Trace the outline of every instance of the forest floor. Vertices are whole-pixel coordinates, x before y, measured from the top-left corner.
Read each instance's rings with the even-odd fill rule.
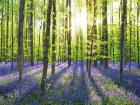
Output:
[[[118,66],[119,65],[110,63],[108,69],[105,69],[101,67],[96,68],[92,66],[91,71],[91,76],[89,77],[86,70],[86,63],[84,62],[73,62],[71,67],[67,68],[67,63],[64,63],[56,64],[56,69],[55,78],[52,84],[51,83],[50,74],[51,76],[51,70],[49,65],[49,67],[47,77],[47,84],[46,88],[47,92],[46,91],[47,102],[49,102],[49,105],[102,105],[100,104],[107,105],[140,105],[140,71],[136,70],[132,71],[125,70],[124,73],[124,80],[120,82],[119,79],[119,73]],[[40,84],[42,75],[42,70],[43,66],[40,62],[39,64],[32,67],[25,63],[25,68],[22,81],[20,83],[18,80],[18,72],[16,71],[16,67],[15,63],[13,71],[10,66],[10,63],[4,64],[5,63],[0,63],[0,105],[39,105]]]

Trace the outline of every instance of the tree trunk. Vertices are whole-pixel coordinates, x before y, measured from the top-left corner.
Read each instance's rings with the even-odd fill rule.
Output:
[[[9,35],[9,0],[7,0],[7,7],[6,5],[7,11],[7,18],[6,31],[6,59],[5,59],[7,63],[8,59],[8,53],[9,55],[8,51],[9,53],[8,49],[8,45],[9,41],[8,43]]]
[[[88,21],[87,24],[87,54],[86,63],[86,67],[89,77],[90,75],[90,50],[89,52],[91,45],[90,47],[91,43],[91,40],[90,35],[91,37],[90,32],[90,27]],[[89,0],[86,1],[87,11],[87,21],[89,18],[90,8],[89,8],[91,4],[87,1]]]
[[[40,41],[41,43],[41,38],[40,34],[41,32],[39,30],[39,34],[38,38],[39,36],[38,45],[38,54],[37,59],[38,57],[37,64],[38,64],[40,60],[40,46],[41,48],[40,44],[41,45]],[[41,26],[40,29],[41,31]]]
[[[132,47],[131,49],[132,37],[132,19],[131,14],[132,16],[131,12],[132,14],[132,8],[131,4],[132,6],[132,1],[130,0],[130,5],[129,18],[129,25],[130,23],[129,32],[130,30],[129,36],[130,34],[129,39],[130,39],[129,42],[130,40],[129,45],[129,71],[131,68],[131,55],[132,57],[131,51]]]
[[[53,7],[53,26],[52,39],[52,75],[51,73],[53,80],[54,78],[55,69],[56,55],[56,0],[53,0],[53,5],[52,3]]]
[[[120,80],[124,79],[123,78],[123,70],[124,60],[123,62],[124,56],[124,37],[126,33],[126,22],[127,18],[126,20],[127,10],[127,0],[123,0],[122,2],[123,2],[122,6],[123,6],[122,10],[121,23],[121,27],[120,31],[121,29],[120,38]]]
[[[114,5],[113,7],[113,2],[112,5],[112,38],[111,39],[113,40],[111,44],[112,48],[111,46],[112,51],[111,49],[112,55],[113,65],[115,62],[115,57],[114,59],[115,55],[114,53],[116,52],[114,52],[115,48],[114,50],[115,44],[114,40],[115,42],[114,37],[115,39],[114,34],[114,22],[113,9]]]
[[[108,68],[108,31],[107,18],[107,0],[102,0],[102,18],[103,16],[102,25],[102,41],[104,42],[103,47],[104,49],[103,54],[104,58],[103,59],[103,63],[105,68]]]
[[[11,51],[12,49],[12,53],[11,57],[12,55],[11,60],[11,65],[13,69],[13,62],[14,58],[13,60],[14,56],[13,58],[14,54],[14,51],[13,53],[14,47],[14,43],[13,39],[14,41],[13,35],[14,25],[13,27],[14,22],[13,17],[13,0],[12,1],[12,22],[11,26],[12,30],[11,28],[12,40],[12,46]]]
[[[137,9],[137,58],[138,68],[140,68],[140,46],[139,41],[140,43],[139,36],[139,16],[140,4],[140,0],[138,0],[137,3],[138,8]]]
[[[18,31],[18,55],[17,64],[17,68],[19,72],[19,79],[20,81],[22,77],[23,67],[23,33],[24,19],[24,14],[25,0],[20,0],[19,15]]]
[[[4,15],[3,12],[4,10],[2,6],[1,10],[1,55],[0,60],[3,61],[3,47],[4,47],[3,42],[4,40],[3,35],[4,31],[3,33],[4,30],[3,29],[4,21],[3,23],[4,19]],[[2,5],[5,4],[3,2],[5,1],[2,0]]]
[[[97,64],[97,28],[96,24],[97,12],[97,2],[98,1],[94,0],[94,11],[93,24],[93,36],[94,42],[93,49],[95,50],[93,55],[95,59],[94,61],[94,65],[96,68]]]
[[[84,61],[83,56],[83,33],[81,29],[80,32],[80,47],[81,57],[80,62],[81,60],[81,68],[83,64],[83,59]]]
[[[51,21],[51,16],[52,4],[52,0],[49,0],[48,2],[47,17],[46,32],[46,34],[44,36],[44,40],[43,44],[44,42],[43,46],[44,48],[43,57],[44,55],[43,60],[43,70],[41,84],[41,95],[43,101],[44,99],[45,92],[46,80],[47,72],[49,60],[49,56],[48,58],[49,54],[50,42],[50,35]]]
[[[68,40],[68,67],[72,66],[71,65],[71,29],[72,31],[71,22],[71,0],[68,0],[69,6],[69,27]]]
[[[31,0],[30,9],[31,13],[30,11],[30,24],[29,22],[30,26],[29,24],[30,37],[30,52],[31,56],[30,54],[31,59],[30,57],[31,62],[31,66],[34,66],[34,51],[33,46],[34,48],[33,43],[33,0]]]

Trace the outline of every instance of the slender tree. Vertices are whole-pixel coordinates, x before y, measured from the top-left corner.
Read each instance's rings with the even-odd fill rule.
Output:
[[[8,49],[8,45],[9,41],[8,43],[9,35],[9,0],[7,0],[6,4],[7,3],[6,9],[7,7],[7,17],[6,30],[6,63],[8,60],[8,53],[9,55],[8,51],[9,53]]]
[[[95,59],[94,62],[94,66],[97,66],[97,28],[96,24],[97,12],[97,2],[98,1],[94,0],[94,11],[93,24],[93,35],[94,43],[93,47],[94,53],[93,55]]]
[[[24,18],[24,12],[25,4],[25,0],[20,0],[19,12],[19,16],[18,29],[18,55],[17,64],[17,68],[19,72],[19,80],[23,79],[22,78],[23,68],[23,32]]]
[[[121,27],[120,31],[121,29],[120,38],[120,80],[124,79],[123,78],[123,70],[124,60],[123,62],[124,58],[124,37],[126,33],[126,22],[127,18],[126,20],[127,10],[127,0],[122,0],[122,10],[121,23]]]
[[[139,41],[140,43],[139,36],[139,15],[140,11],[139,13],[140,7],[140,0],[138,0],[137,3],[137,58],[138,68],[140,68],[140,44]]]
[[[111,47],[112,45],[111,49],[112,47],[111,53],[112,51],[112,57],[114,63],[115,61],[115,53],[114,55],[115,51],[115,48],[114,50],[115,44],[114,40],[115,42],[114,37],[115,39],[114,34],[114,22],[113,9],[114,5],[113,7],[113,1],[112,4],[112,19],[111,17],[112,21],[112,30],[111,31],[113,40],[112,38],[112,40]]]
[[[1,3],[2,3],[1,12],[1,58],[0,56],[2,62],[3,60],[3,39],[4,41],[3,34],[3,30],[4,32],[3,28],[4,22],[3,23],[4,19],[4,8],[3,10],[4,6],[3,8],[4,1],[2,0]]]
[[[87,22],[87,52],[86,65],[87,70],[89,77],[90,75],[90,59],[91,59],[90,55],[90,51],[89,51],[91,48],[91,40],[90,27],[89,23]],[[90,5],[91,7],[91,1],[87,0],[86,0],[87,14],[87,20],[88,22],[88,20],[90,17],[89,18],[90,12],[90,8],[91,10]]]
[[[30,26],[29,24],[30,37],[30,55],[31,53],[30,58],[31,62],[31,66],[34,66],[34,51],[33,46],[34,48],[33,39],[34,41],[33,36],[33,0],[29,0],[31,1],[30,6],[30,24],[29,22]]]
[[[129,39],[130,39],[129,42],[129,71],[131,68],[131,63],[132,57],[131,59],[132,54],[131,51],[132,53],[131,49],[132,51],[131,45],[132,47],[132,15],[131,17],[132,13],[132,0],[130,0],[130,5],[129,18],[129,25],[130,23],[129,32],[129,36],[130,34]]]
[[[104,42],[103,47],[104,51],[103,52],[103,57],[104,55],[103,59],[103,63],[105,68],[108,68],[108,30],[107,17],[107,0],[102,0],[102,20],[103,18],[102,23],[102,41]]]
[[[14,25],[13,14],[14,16],[13,11],[14,13],[13,8],[14,3],[13,0],[12,1],[12,22],[11,26],[12,30],[11,28],[11,33],[12,39],[11,38],[12,42],[11,52],[12,50],[11,55],[11,65],[13,69],[13,65],[14,55],[14,34],[13,36]]]
[[[41,84],[41,96],[44,102],[45,88],[46,82],[45,84],[46,80],[47,72],[49,60],[49,55],[50,41],[50,35],[51,21],[51,16],[52,4],[52,0],[48,0],[48,4],[47,14],[47,18],[46,22],[47,20],[46,27],[46,34],[44,36],[44,40],[43,44],[44,42],[43,48],[44,46],[43,57],[43,70]]]
[[[44,0],[43,3],[44,10],[43,11],[43,21],[42,19],[43,26],[43,38],[42,36],[43,44],[45,39],[44,37],[46,33],[45,34],[46,30],[46,20],[45,22],[46,18],[46,9],[45,8],[46,4],[46,0]]]
[[[65,17],[65,24],[64,22],[65,27],[64,31],[65,29],[65,50],[64,54],[65,52],[64,56],[65,56],[64,60],[66,61],[67,57],[66,55],[67,51],[66,50],[67,46],[67,42],[68,32],[68,13],[66,13],[64,19]],[[68,0],[66,0],[66,8],[68,8]]]
[[[37,63],[38,65],[40,58],[40,52],[41,42],[41,38],[40,34],[41,32],[39,30],[39,34],[38,38],[39,36],[38,43],[38,51],[37,60],[38,58]],[[41,31],[41,27],[40,25],[40,29]]]
[[[68,67],[72,66],[71,65],[71,33],[72,29],[71,24],[71,0],[67,0],[69,5],[69,28],[68,26],[69,30],[67,39],[68,43]]]
[[[53,0],[53,5],[52,3],[53,7],[53,28],[52,31],[53,29],[52,36],[52,77],[54,78],[55,69],[56,55],[56,0]]]
[[[81,58],[81,68],[83,64],[83,57],[84,59],[83,54],[84,56],[83,51],[83,33],[81,29],[80,30],[80,46]]]

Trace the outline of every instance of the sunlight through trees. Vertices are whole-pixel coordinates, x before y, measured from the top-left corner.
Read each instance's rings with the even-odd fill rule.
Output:
[[[97,85],[101,85],[96,81],[100,81],[107,78],[106,84],[111,85],[107,81],[114,81],[116,82],[110,82],[111,84],[115,83],[120,86],[123,84],[127,85],[127,86],[122,86],[126,91],[134,89],[128,86],[133,85],[140,88],[137,83],[140,83],[139,79],[140,61],[140,0],[0,0],[0,82],[7,75],[12,75],[13,71],[17,73],[10,81],[18,77],[19,83],[24,82],[24,79],[29,76],[32,81],[34,81],[34,85],[36,85],[36,80],[33,79],[36,74],[40,75],[36,77],[39,78],[39,96],[41,96],[40,100],[42,105],[49,104],[49,93],[48,89],[55,87],[55,82],[60,70],[68,71],[68,78],[72,71],[73,73],[73,79],[75,79],[74,75],[83,77],[84,79],[80,81],[86,84],[84,80],[85,79],[91,84],[98,94],[97,95],[104,98],[101,99],[103,103],[109,100],[105,95],[110,94],[109,92],[105,94],[101,87]],[[140,95],[140,90],[136,88],[131,92],[134,93],[134,97]],[[128,81],[129,76],[135,80],[138,76],[136,85],[132,84],[132,81]],[[67,88],[69,88],[75,84],[72,80]],[[39,69],[38,73],[33,72],[34,69]],[[122,90],[118,87],[115,87],[119,92]],[[91,86],[84,86],[85,90]],[[109,90],[110,87],[106,86],[104,88]],[[109,101],[108,105],[114,104]],[[75,74],[79,72],[75,70],[79,70],[80,74]],[[0,90],[3,85],[0,84]],[[72,105],[72,103],[67,103],[68,105]],[[31,72],[30,74],[29,68],[31,68]],[[129,105],[136,105],[134,104],[130,104],[126,103]],[[1,96],[1,89],[0,91],[0,98]],[[126,98],[127,102],[130,100]],[[49,84],[51,86],[48,88]],[[136,75],[132,77],[132,75]],[[97,78],[101,78],[100,80]],[[102,76],[100,75],[105,74]]]

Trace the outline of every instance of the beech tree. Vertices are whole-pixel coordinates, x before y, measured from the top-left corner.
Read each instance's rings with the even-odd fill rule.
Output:
[[[53,5],[53,26],[52,30],[53,28],[52,39],[52,77],[54,78],[55,67],[56,57],[56,0],[53,0],[52,7]]]
[[[51,17],[52,3],[53,3],[52,0],[49,0],[48,3],[47,16],[46,20],[47,18],[46,23],[47,21],[46,26],[46,34],[44,36],[44,40],[43,49],[44,47],[43,56],[43,70],[41,84],[41,94],[43,100],[44,98],[45,92],[45,88],[46,82],[45,84],[46,80],[47,73],[49,60],[49,55],[50,41],[50,35],[51,21]]]
[[[22,78],[23,68],[23,32],[24,18],[24,12],[25,4],[25,0],[20,0],[19,15],[18,30],[18,53],[17,64],[17,68],[19,72],[19,80],[23,79]]]
[[[107,0],[102,0],[102,20],[103,18],[102,23],[102,40],[104,44],[103,43],[102,48],[103,52],[102,50],[103,56],[103,64],[105,68],[108,68],[108,31],[107,18]]]
[[[121,27],[120,31],[121,29],[120,38],[120,80],[124,79],[123,78],[123,72],[124,58],[124,39],[126,32],[126,22],[127,18],[126,20],[127,10],[127,0],[122,0],[123,3],[122,4],[123,7],[122,8],[121,23]]]

